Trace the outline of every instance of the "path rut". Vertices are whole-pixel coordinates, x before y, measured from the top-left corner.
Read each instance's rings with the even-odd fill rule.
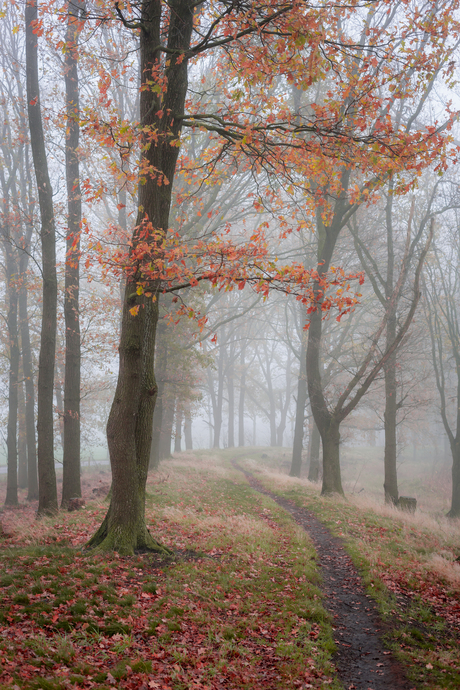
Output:
[[[250,473],[233,460],[231,464],[245,475],[254,490],[269,497],[291,514],[296,523],[306,530],[312,540],[318,555],[318,562],[324,585],[322,589],[325,595],[325,606],[333,618],[334,640],[338,650],[332,659],[345,690],[415,690],[414,686],[407,680],[402,666],[385,647],[381,637],[383,626],[374,602],[365,592],[361,577],[344,548],[342,539],[334,536],[315,516],[311,511],[297,506],[292,502],[269,491]]]

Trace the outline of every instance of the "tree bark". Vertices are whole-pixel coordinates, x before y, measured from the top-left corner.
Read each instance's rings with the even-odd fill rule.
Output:
[[[447,515],[448,517],[455,518],[460,517],[460,441],[456,439],[451,441],[452,465],[452,488],[451,507]]]
[[[216,395],[212,397],[213,403],[213,411],[214,431],[213,448],[220,448],[220,443],[221,431],[222,427],[223,407],[224,372],[225,337],[225,329],[223,329],[222,343],[221,344],[219,350],[217,373],[218,378],[217,383],[217,391]]]
[[[141,90],[140,99],[140,116],[143,124],[142,175],[139,191],[139,213],[132,239],[131,256],[142,244],[146,259],[139,258],[132,273],[127,274],[119,352],[120,356],[118,383],[107,426],[107,434],[112,472],[112,497],[106,519],[88,544],[103,551],[114,550],[127,555],[141,549],[164,550],[148,533],[145,521],[145,491],[150,453],[154,407],[157,390],[154,374],[154,350],[158,311],[158,284],[156,279],[148,283],[148,267],[161,259],[161,245],[168,229],[172,189],[179,148],[177,144],[187,89],[187,59],[184,53],[190,46],[194,7],[192,0],[173,0],[169,3],[168,58],[164,70],[165,91],[149,88],[158,82],[161,58],[162,3],[158,0],[144,0],[141,10],[140,35]],[[152,141],[148,131],[149,126],[155,131],[156,141]],[[143,292],[139,296],[138,285],[143,285]]]
[[[239,390],[238,417],[238,443],[239,447],[244,447],[245,443],[244,423],[245,409],[246,376],[245,354],[246,350],[246,341],[241,349],[241,372]]]
[[[384,422],[385,438],[384,461],[384,482],[385,502],[391,504],[396,504],[399,498],[397,474],[397,438],[396,433],[397,423],[397,402],[396,397],[397,393],[396,370],[396,353],[389,358],[387,367],[385,367],[385,401]],[[394,316],[388,325],[387,332],[387,345],[394,339],[396,332],[396,320]]]
[[[17,454],[17,430],[18,408],[18,379],[20,354],[18,340],[18,299],[16,283],[18,270],[10,235],[7,230],[4,244],[5,250],[7,282],[8,310],[7,322],[9,347],[9,379],[8,402],[7,447],[7,486],[5,502],[5,506],[18,506],[18,477]]]
[[[37,0],[27,0],[25,10],[26,42],[26,73],[29,128],[34,168],[38,192],[41,221],[42,277],[42,322],[39,361],[38,390],[38,414],[37,419],[39,495],[38,515],[55,513],[58,509],[56,479],[54,460],[53,408],[54,366],[56,343],[57,279],[56,266],[55,229],[52,190],[49,177],[41,115],[38,70],[37,42],[38,38],[33,32],[37,17]]]
[[[176,401],[171,390],[171,385],[163,395],[163,410],[160,433],[159,456],[160,460],[169,459],[172,457],[171,451],[172,439],[172,434],[174,422],[175,409]]]
[[[228,407],[228,447],[232,449],[235,445],[235,436],[234,432],[235,420],[235,407],[234,384],[234,352],[235,348],[233,335],[230,342],[229,355],[228,354],[227,376]]]
[[[22,489],[26,489],[28,484],[27,477],[27,436],[26,432],[25,403],[23,382],[21,381],[18,385],[18,487]]]
[[[176,422],[175,426],[174,447],[174,452],[181,452],[181,447],[182,425],[182,410],[180,405],[177,405],[176,410]]]
[[[38,483],[35,426],[35,396],[34,377],[28,317],[28,304],[27,281],[26,277],[27,271],[28,255],[26,251],[20,253],[20,272],[21,280],[18,300],[21,341],[23,375],[25,380],[25,419],[27,439],[27,462],[28,492],[27,501],[38,500]]]
[[[298,382],[296,408],[296,414],[294,431],[293,448],[290,473],[291,477],[300,477],[301,473],[304,430],[305,412],[307,400],[307,384],[305,366],[306,347],[304,339],[302,337],[300,355],[300,368]]]
[[[310,445],[308,480],[315,483],[319,481],[320,471],[320,453],[321,437],[316,424],[312,419],[312,425]]]
[[[65,150],[68,220],[68,226],[66,242],[65,289],[64,306],[65,328],[65,367],[63,421],[64,430],[63,455],[63,481],[61,507],[66,507],[72,498],[81,497],[80,436],[80,413],[81,357],[79,301],[80,228],[82,213],[78,149],[80,128],[78,58],[79,15],[80,11],[79,2],[75,4],[69,4],[65,60],[66,118],[66,143]]]
[[[157,329],[158,335],[156,339],[156,372],[157,394],[153,416],[152,429],[152,439],[149,464],[149,469],[157,470],[159,466],[161,457],[161,451],[162,429],[165,406],[165,384],[167,364],[167,350],[165,337],[165,325],[164,321],[160,321]]]
[[[188,405],[185,410],[184,425],[184,430],[185,444],[186,450],[193,450],[192,431],[192,419],[190,410],[190,406]]]

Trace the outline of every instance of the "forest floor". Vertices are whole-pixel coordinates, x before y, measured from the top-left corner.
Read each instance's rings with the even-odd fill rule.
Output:
[[[280,474],[276,451],[250,450],[184,453],[163,464],[160,473],[150,475],[146,514],[153,535],[177,552],[170,561],[142,553],[131,558],[105,557],[84,551],[84,545],[103,518],[107,505],[97,494],[109,485],[109,474],[84,474],[85,509],[74,512],[61,512],[55,518],[35,519],[36,506],[22,502],[19,508],[2,512],[0,591],[0,688],[43,690],[131,688],[166,690],[324,688],[362,690],[460,688],[459,646],[460,638],[460,522],[416,512],[413,516],[364,499],[321,499],[318,486]]]

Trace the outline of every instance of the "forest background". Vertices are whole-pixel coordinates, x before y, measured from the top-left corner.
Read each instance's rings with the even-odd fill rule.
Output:
[[[256,445],[293,446],[286,454],[286,470],[322,480],[324,493],[343,492],[339,446],[368,447],[367,456],[382,474],[377,481],[388,502],[399,502],[398,467],[410,451],[434,480],[448,487],[450,515],[460,513],[460,384],[458,182],[457,178],[458,44],[458,2],[353,2],[336,4],[148,1],[141,3],[3,4],[0,14],[2,44],[1,235],[2,257],[1,413],[8,486],[6,504],[17,505],[19,487],[28,487],[29,499],[39,498],[39,512],[52,512],[81,495],[80,462],[111,457],[114,496],[106,523],[126,522],[126,479],[153,467],[181,448]],[[141,506],[127,529],[133,537],[114,546],[128,550],[145,539]],[[114,547],[109,528],[104,523],[95,543]],[[57,493],[55,462],[63,463],[62,496]],[[352,478],[356,489],[360,471],[355,453]],[[383,446],[383,463],[374,464],[378,446]],[[108,447],[104,430],[112,408]],[[131,491],[143,494],[135,480]]]

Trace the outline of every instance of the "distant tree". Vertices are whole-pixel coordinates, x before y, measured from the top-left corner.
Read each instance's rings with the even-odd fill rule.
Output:
[[[430,332],[432,355],[436,384],[439,395],[441,417],[449,442],[452,459],[452,485],[451,506],[448,517],[460,517],[460,325],[459,310],[460,288],[460,249],[459,216],[457,211],[450,220],[446,219],[445,224],[435,244],[432,258],[427,264],[425,272],[425,314]],[[453,400],[454,404],[450,405],[449,400]]]
[[[386,261],[382,263],[361,234],[357,217],[353,218],[349,225],[354,238],[356,250],[377,297],[384,309],[391,305],[386,326],[385,349],[389,350],[396,337],[398,326],[398,314],[403,295],[402,290],[396,300],[392,300],[398,273],[398,257],[397,216],[401,214],[401,208],[395,208],[394,185],[391,179],[385,194],[385,202],[382,221],[373,230],[380,238],[383,234],[379,226],[385,227],[386,249]],[[385,395],[384,427],[385,433],[384,470],[384,489],[386,502],[396,504],[399,498],[397,472],[397,415],[404,401],[398,401],[397,369],[398,353],[396,349],[384,365]],[[400,253],[399,279],[403,288],[411,267],[416,262],[416,253],[431,218],[433,201],[436,193],[437,184],[430,190],[425,208],[415,215],[416,208],[414,200],[410,214],[414,231],[408,249],[404,254],[404,242],[400,241],[403,246]]]

